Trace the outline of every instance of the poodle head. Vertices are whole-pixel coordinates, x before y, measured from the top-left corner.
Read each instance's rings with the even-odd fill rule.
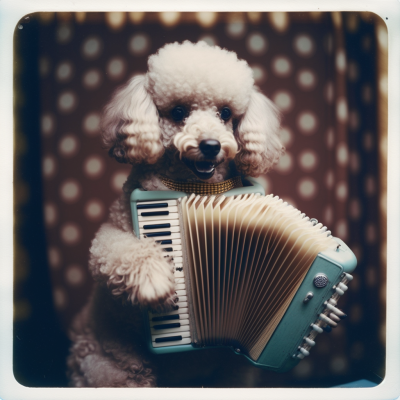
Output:
[[[237,170],[244,175],[257,176],[267,171],[278,160],[283,148],[278,136],[279,126],[279,118],[275,105],[255,88],[251,68],[233,52],[201,42],[195,44],[186,41],[181,44],[177,43],[167,44],[148,59],[148,73],[133,78],[123,87],[119,89],[105,109],[102,125],[103,137],[110,150],[110,154],[121,162],[153,164],[163,157],[173,155],[174,159],[199,180],[211,180],[219,166],[234,161]]]

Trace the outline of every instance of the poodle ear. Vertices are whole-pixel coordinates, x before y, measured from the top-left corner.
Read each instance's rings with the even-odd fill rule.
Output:
[[[285,150],[279,138],[280,119],[279,112],[274,104],[255,87],[251,93],[249,105],[246,111],[238,125],[236,132],[237,140],[239,144],[239,151],[235,158],[235,162],[237,167],[244,175],[256,177],[267,172],[278,160]]]
[[[161,132],[159,124],[159,118],[157,109],[144,85],[146,76],[142,75],[133,78],[124,86],[117,90],[109,104],[105,107],[102,122],[102,132],[104,142],[109,149],[110,156],[115,157],[117,161],[121,162],[138,163],[147,163],[151,164],[155,163],[164,152],[164,148],[161,141]]]

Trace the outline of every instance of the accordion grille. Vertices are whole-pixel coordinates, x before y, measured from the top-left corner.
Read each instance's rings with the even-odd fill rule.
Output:
[[[326,234],[321,224],[315,225],[298,210],[272,195],[264,196],[249,194],[236,197],[213,196],[209,197],[193,195],[182,199],[181,210],[184,227],[193,311],[196,329],[193,337],[199,345],[210,346],[227,345],[236,347],[250,356],[253,360],[257,360],[283,316],[318,253],[329,248],[336,248],[336,242]]]

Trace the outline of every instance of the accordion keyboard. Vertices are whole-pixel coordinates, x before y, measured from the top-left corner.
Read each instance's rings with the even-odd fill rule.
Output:
[[[152,237],[160,244],[167,257],[172,257],[174,268],[176,291],[178,297],[177,310],[166,313],[159,313],[149,312],[149,321],[153,347],[166,347],[187,344],[191,344],[191,338],[186,288],[183,267],[182,247],[181,236],[178,212],[177,200],[168,200],[164,201],[152,201],[138,202],[137,206],[139,226],[139,237]]]

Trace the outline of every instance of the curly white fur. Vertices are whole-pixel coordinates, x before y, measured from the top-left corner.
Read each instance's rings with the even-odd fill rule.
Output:
[[[110,154],[120,162],[132,163],[133,169],[124,186],[123,195],[111,207],[109,220],[98,231],[90,249],[89,269],[97,283],[89,303],[75,321],[70,333],[73,342],[68,360],[70,383],[75,386],[124,386],[128,387],[153,386],[157,383],[151,364],[157,369],[157,363],[147,351],[141,307],[146,306],[159,310],[172,310],[175,301],[173,269],[160,246],[150,239],[137,239],[132,232],[129,197],[133,189],[156,190],[167,190],[160,179],[164,176],[181,181],[198,181],[219,182],[240,174],[255,176],[265,173],[278,159],[283,150],[278,134],[279,120],[276,108],[254,85],[251,69],[244,60],[239,60],[235,53],[201,42],[196,44],[186,42],[166,45],[148,60],[148,73],[132,79],[117,91],[105,109],[102,124],[103,138]],[[167,369],[158,370],[158,377],[169,385],[178,377],[193,378],[201,373],[212,374],[211,368],[222,368],[216,359],[211,364],[207,358],[203,365],[187,361],[175,367],[180,371]],[[199,144],[210,139],[220,142],[220,152],[212,156],[205,154]],[[188,111],[182,121],[172,118],[171,110],[178,105]],[[198,163],[209,163],[214,169],[209,175],[199,174]],[[220,112],[225,106],[231,110],[231,117],[223,120]],[[196,354],[197,362],[202,356]],[[198,368],[189,368],[193,363]],[[232,376],[232,370],[226,376]]]

